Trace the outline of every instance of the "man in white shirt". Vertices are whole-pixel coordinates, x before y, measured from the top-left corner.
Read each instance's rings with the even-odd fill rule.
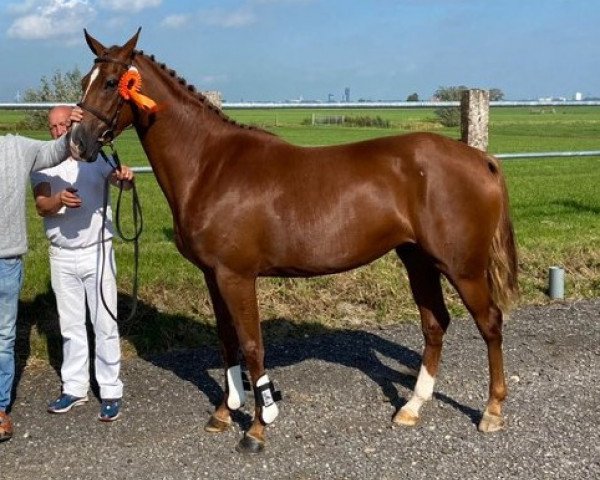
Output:
[[[61,332],[63,339],[62,394],[48,405],[48,411],[52,413],[65,413],[75,406],[88,402],[89,376],[89,352],[86,327],[86,299],[95,336],[95,372],[102,401],[99,419],[108,422],[116,420],[120,414],[123,385],[119,378],[120,366],[120,342],[117,323],[112,316],[117,314],[116,268],[112,243],[113,233],[110,202],[107,207],[103,246],[102,239],[103,194],[106,178],[115,184],[123,180],[125,188],[130,188],[134,173],[125,166],[115,171],[102,158],[90,163],[78,162],[71,158],[58,166],[31,174],[37,212],[43,217],[46,235],[50,241],[51,282],[56,298]],[[67,105],[52,108],[48,118],[51,135],[56,139],[65,129],[71,110]],[[109,310],[103,305],[100,288]]]

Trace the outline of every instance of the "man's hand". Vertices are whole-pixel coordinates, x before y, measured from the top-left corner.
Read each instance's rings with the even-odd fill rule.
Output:
[[[122,165],[120,170],[116,170],[112,173],[111,178],[111,183],[117,185],[119,181],[128,182],[124,184],[124,188],[131,187],[131,183],[134,178],[134,173],[128,166]]]
[[[81,206],[82,202],[81,198],[77,194],[77,189],[70,187],[59,193],[60,203],[68,208],[78,208]]]
[[[71,110],[71,112],[70,116],[67,122],[67,127],[70,128],[72,124],[73,123],[77,123],[81,121],[83,116],[83,111],[80,107],[76,106]]]

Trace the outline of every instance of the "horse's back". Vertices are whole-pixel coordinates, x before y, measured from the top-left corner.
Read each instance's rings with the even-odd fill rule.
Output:
[[[385,137],[338,146],[304,150],[301,155],[300,163],[304,163],[306,169],[319,173],[325,184],[341,184],[341,189],[371,186],[382,201],[392,205],[407,218],[414,227],[430,218],[431,222],[440,222],[442,217],[454,217],[454,223],[469,222],[491,213],[493,223],[499,212],[499,206],[503,200],[502,175],[498,161],[485,153],[456,140],[432,133],[413,133],[409,134]]]

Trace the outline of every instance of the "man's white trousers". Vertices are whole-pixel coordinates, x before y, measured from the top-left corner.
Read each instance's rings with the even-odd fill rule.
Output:
[[[61,332],[63,339],[63,360],[61,371],[64,393],[80,397],[86,396],[89,388],[89,351],[86,324],[86,299],[95,336],[95,374],[102,399],[121,398],[123,389],[119,376],[121,355],[118,328],[117,324],[106,310],[100,296],[100,282],[101,262],[103,258],[101,243],[87,248],[68,249],[50,245],[51,282],[56,298]],[[106,255],[102,289],[104,298],[111,312],[116,316],[117,308],[116,267],[111,240],[104,243]]]

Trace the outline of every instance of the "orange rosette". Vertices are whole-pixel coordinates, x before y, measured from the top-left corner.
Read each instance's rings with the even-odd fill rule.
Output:
[[[133,101],[137,106],[146,111],[151,113],[157,111],[157,104],[150,98],[140,93],[142,82],[141,76],[139,72],[135,67],[131,67],[128,71],[123,74],[119,82],[118,91],[122,98]]]

